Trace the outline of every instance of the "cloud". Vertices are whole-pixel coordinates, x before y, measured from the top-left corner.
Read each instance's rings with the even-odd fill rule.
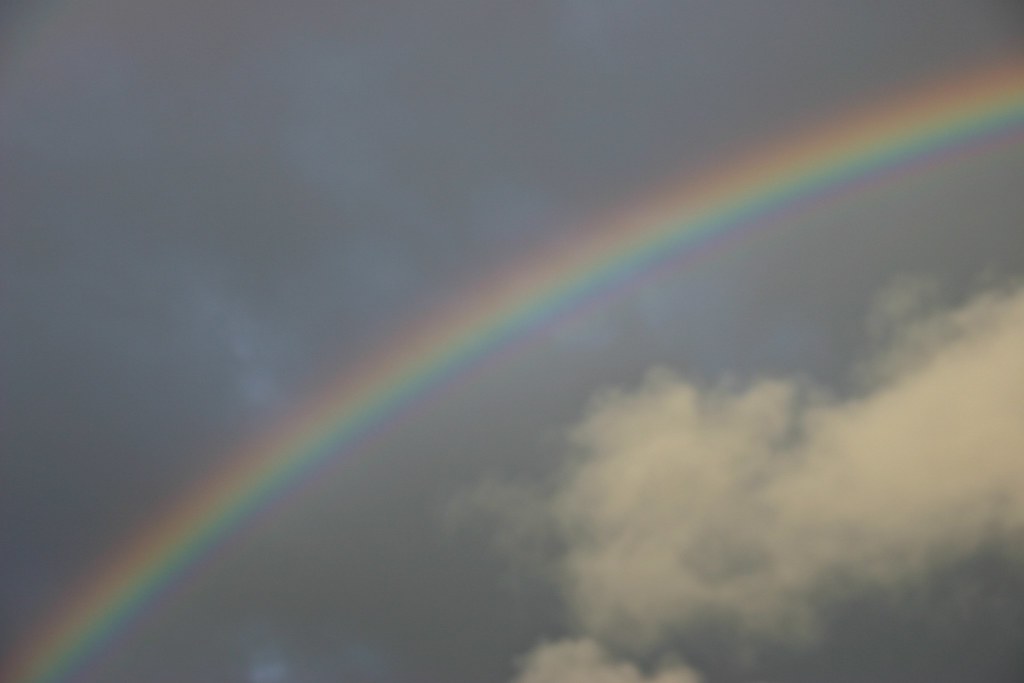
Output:
[[[685,666],[674,664],[661,667],[648,677],[632,664],[613,659],[595,642],[589,639],[578,639],[546,644],[536,647],[521,663],[521,669],[515,683],[699,683],[700,679],[697,674]]]
[[[906,303],[907,289],[898,287],[882,306],[890,342],[867,363],[862,390],[843,398],[794,379],[765,379],[746,385],[699,386],[667,370],[652,371],[638,389],[608,391],[597,397],[570,436],[572,450],[559,479],[531,492],[489,496],[493,507],[502,507],[506,540],[546,534],[548,543],[530,543],[529,552],[548,548],[546,560],[580,632],[608,645],[642,650],[660,644],[689,627],[723,621],[754,637],[803,636],[814,632],[816,610],[830,597],[868,585],[898,585],[946,562],[967,558],[986,542],[1010,538],[1024,527],[1024,288],[989,291],[956,310],[926,313]],[[585,641],[541,647],[529,657],[520,681],[543,683],[568,666],[616,680],[642,680],[635,670],[607,659],[596,646]]]
[[[234,397],[244,411],[258,413],[274,407],[279,402],[281,391],[277,370],[281,364],[282,336],[261,320],[241,298],[235,295],[222,283],[197,269],[189,280],[185,308],[189,323],[188,327],[203,344],[210,344],[219,358],[221,367],[228,370]]]

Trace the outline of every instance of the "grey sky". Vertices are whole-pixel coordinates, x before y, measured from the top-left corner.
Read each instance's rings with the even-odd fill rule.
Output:
[[[61,605],[72,586],[222,459],[231,444],[266,427],[327,377],[344,373],[411,320],[556,239],[586,239],[597,217],[684,173],[694,175],[755,146],[921,84],[1023,53],[1024,17],[1010,1],[894,0],[884,3],[558,0],[550,2],[278,2],[110,0],[52,3],[24,0],[0,11],[0,305],[3,446],[0,502],[0,655],[13,650],[30,626]],[[589,398],[608,387],[637,387],[651,366],[671,367],[700,386],[773,375],[806,377],[842,397],[856,388],[855,368],[874,352],[866,321],[883,290],[907,277],[930,282],[936,309],[960,306],[991,285],[1024,276],[1024,151],[1019,146],[812,214],[767,237],[662,277],[558,331],[542,333],[527,355],[488,373],[395,429],[253,538],[110,664],[106,680],[270,682],[375,681],[507,683],[521,658],[541,641],[578,636],[561,589],[497,548],[498,522],[460,523],[451,507],[484,481],[535,482],[562,468],[567,432],[586,415]],[[665,647],[715,681],[1017,681],[1024,672],[1024,584],[999,544],[934,571],[905,604],[870,590],[828,606],[826,635],[811,646],[749,644],[718,626],[695,627]]]

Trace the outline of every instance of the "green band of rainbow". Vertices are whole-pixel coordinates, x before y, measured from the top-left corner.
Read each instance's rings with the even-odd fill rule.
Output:
[[[187,577],[198,576],[203,560],[215,555],[266,507],[301,488],[302,481],[350,455],[361,440],[391,423],[420,399],[535,329],[622,288],[655,269],[769,223],[780,226],[778,218],[787,212],[874,181],[889,182],[892,173],[917,173],[994,147],[1024,144],[1024,64],[1013,62],[943,82],[934,87],[849,115],[833,125],[779,143],[698,179],[680,191],[667,192],[597,224],[587,242],[552,246],[527,263],[518,263],[440,312],[413,325],[390,346],[359,364],[267,434],[241,446],[222,469],[189,492],[173,510],[131,543],[16,651],[0,679],[10,683],[55,683],[79,674],[137,618],[158,608],[160,596]]]

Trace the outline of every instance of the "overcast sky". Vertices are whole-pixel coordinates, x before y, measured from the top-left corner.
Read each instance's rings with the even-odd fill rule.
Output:
[[[110,683],[641,683],[1020,682],[1024,673],[1024,152],[1020,142],[793,218],[790,225],[662,276],[556,330],[537,333],[527,351],[461,386],[391,430],[253,535],[110,659],[101,679]],[[1024,55],[1024,12],[1011,0],[890,0],[880,3],[803,0],[553,0],[549,2],[268,0],[23,0],[0,9],[0,425],[0,658],[67,601],[73,587],[223,460],[231,445],[258,434],[421,316],[552,243],[587,239],[604,215],[679,177],[693,177],[769,142],[927,84]]]

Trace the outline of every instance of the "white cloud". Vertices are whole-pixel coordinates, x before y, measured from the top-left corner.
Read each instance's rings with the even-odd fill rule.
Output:
[[[957,310],[894,322],[906,302],[893,302],[884,315],[896,338],[868,365],[870,382],[860,395],[841,399],[793,380],[767,379],[742,387],[701,388],[667,371],[653,372],[635,391],[611,391],[597,398],[571,436],[574,451],[557,486],[523,503],[523,495],[503,499],[534,507],[527,514],[513,509],[508,517],[536,525],[538,516],[561,550],[549,560],[580,631],[600,641],[628,647],[654,646],[676,631],[710,618],[726,619],[755,636],[810,633],[821,591],[844,590],[861,583],[906,581],[939,562],[966,557],[985,541],[1024,529],[1024,289],[989,292]],[[611,663],[590,646],[579,644],[541,647],[529,659],[520,683],[543,683],[572,663],[614,681],[641,680],[635,668]]]
[[[534,649],[521,663],[521,669],[515,683],[699,683],[700,679],[696,673],[682,665],[668,665],[647,676],[632,664],[613,659],[594,640],[580,639],[544,644]]]

